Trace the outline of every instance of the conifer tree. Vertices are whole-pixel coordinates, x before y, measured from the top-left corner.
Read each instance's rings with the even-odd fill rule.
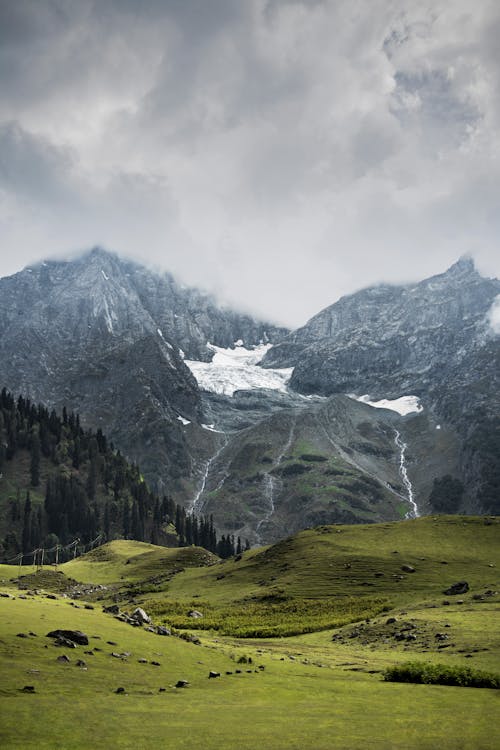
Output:
[[[26,496],[24,507],[23,523],[22,540],[22,550],[25,554],[30,551],[31,539],[31,500],[29,490]]]
[[[40,439],[38,433],[34,431],[31,441],[31,460],[30,464],[31,484],[34,487],[39,486],[40,480]]]

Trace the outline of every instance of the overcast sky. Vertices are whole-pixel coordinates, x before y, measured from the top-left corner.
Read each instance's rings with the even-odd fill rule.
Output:
[[[86,0],[0,0],[0,276],[12,273],[34,260],[73,253],[97,244],[173,272],[185,281],[211,289],[223,300],[294,327],[340,296],[375,282],[416,280],[443,270],[464,253],[472,253],[484,274],[500,276],[500,2],[494,0]]]

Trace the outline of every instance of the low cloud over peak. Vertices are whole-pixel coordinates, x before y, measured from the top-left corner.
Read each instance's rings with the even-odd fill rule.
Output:
[[[2,247],[0,273],[6,274],[35,259],[100,244],[209,288],[226,301],[294,326],[343,294],[376,281],[412,281],[443,270],[466,251],[472,253],[484,274],[499,275],[497,188],[500,177],[500,69],[496,30],[500,27],[498,4],[482,0],[472,8],[466,0],[411,1],[365,0],[360,3],[287,0],[144,2],[83,0],[69,5],[61,0],[6,0],[0,6],[0,63],[4,85],[0,111],[0,223]]]

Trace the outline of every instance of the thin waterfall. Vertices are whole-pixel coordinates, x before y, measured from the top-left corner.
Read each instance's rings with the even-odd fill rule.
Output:
[[[419,510],[414,498],[414,496],[412,484],[408,476],[406,464],[405,453],[408,446],[401,438],[400,432],[395,428],[395,443],[400,453],[400,460],[399,471],[404,485],[407,492],[407,498],[411,508],[406,515],[406,518],[416,518],[420,516]]]

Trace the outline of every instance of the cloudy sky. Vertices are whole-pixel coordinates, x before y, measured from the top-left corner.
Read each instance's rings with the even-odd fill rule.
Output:
[[[27,264],[49,256],[67,256],[97,244],[173,272],[189,283],[214,290],[222,300],[295,326],[343,294],[378,281],[408,281],[442,271],[463,253],[472,253],[484,274],[500,275],[500,5],[497,0],[269,0],[0,0],[0,275],[11,274]]]

